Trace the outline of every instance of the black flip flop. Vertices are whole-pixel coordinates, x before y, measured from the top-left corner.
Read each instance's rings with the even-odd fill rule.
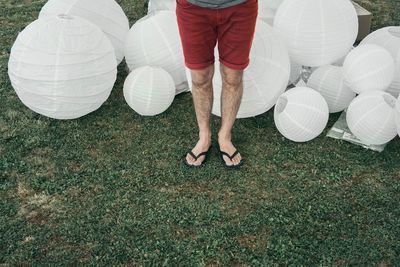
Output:
[[[211,149],[211,145],[208,150],[197,155],[196,155],[190,150],[182,157],[182,161],[185,166],[189,168],[201,168],[205,166],[207,161],[208,156]],[[186,158],[188,154],[196,161],[202,156],[206,156],[200,165],[189,164],[186,159]]]
[[[231,161],[239,154],[239,151],[237,150],[231,155],[221,150],[220,149],[220,154],[222,162],[225,168],[230,169],[239,169],[243,164],[243,157],[239,164],[235,165],[227,165],[225,159],[224,161],[224,156],[228,157]]]

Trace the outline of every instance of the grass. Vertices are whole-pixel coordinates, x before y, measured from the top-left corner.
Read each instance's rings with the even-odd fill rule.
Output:
[[[0,107],[0,266],[88,265],[113,266],[268,266],[272,265],[335,266],[399,266],[400,262],[400,166],[400,141],[396,138],[381,155],[344,142],[322,136],[307,144],[297,144],[284,139],[274,127],[272,111],[252,119],[238,120],[235,129],[235,142],[248,161],[240,172],[224,171],[214,152],[208,166],[202,170],[190,171],[180,168],[179,158],[195,141],[196,127],[190,93],[178,96],[169,110],[160,116],[149,118],[140,117],[131,110],[124,101],[122,91],[123,81],[127,74],[121,65],[117,82],[110,98],[99,110],[80,119],[71,121],[57,121],[35,114],[22,105],[11,86],[7,74],[7,64],[11,46],[19,31],[36,18],[44,0],[0,0],[0,96],[2,100]],[[374,29],[388,25],[400,25],[400,8],[398,0],[359,0],[375,14]],[[119,1],[132,22],[143,16],[145,4],[143,0]],[[213,118],[214,129],[220,124],[219,118]],[[329,123],[330,128],[338,116],[334,114]]]

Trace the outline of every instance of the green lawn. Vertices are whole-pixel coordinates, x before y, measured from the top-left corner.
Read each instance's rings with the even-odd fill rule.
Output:
[[[36,18],[44,0],[0,0],[0,139],[0,266],[84,265],[193,266],[269,266],[273,265],[334,266],[400,266],[400,140],[396,138],[381,154],[322,136],[307,144],[298,144],[288,141],[279,134],[274,125],[272,112],[250,119],[238,120],[235,130],[235,142],[246,158],[246,165],[241,171],[232,172],[224,170],[214,150],[210,163],[205,169],[193,171],[182,169],[179,164],[180,157],[196,140],[196,126],[190,94],[179,95],[168,111],[158,117],[144,118],[134,113],[125,103],[122,92],[123,81],[127,74],[124,67],[120,65],[118,80],[110,98],[99,110],[78,120],[60,121],[49,119],[31,112],[19,100],[11,86],[7,74],[7,64],[11,46],[19,31]],[[400,2],[396,0],[359,0],[364,5],[375,13],[374,28],[400,23]],[[144,14],[145,0],[119,0],[132,23]],[[339,115],[333,115],[328,126],[331,127]],[[216,129],[220,122],[217,117],[212,121]]]

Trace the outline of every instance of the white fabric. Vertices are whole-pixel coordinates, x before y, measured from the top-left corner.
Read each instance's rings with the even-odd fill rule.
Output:
[[[176,9],[176,0],[150,0],[148,3],[148,13],[154,12],[155,11],[166,10],[175,11]]]
[[[359,94],[363,92],[378,90],[384,91],[389,87],[393,80],[394,76],[395,67],[393,58],[386,49],[374,44],[363,44],[353,49],[347,56],[343,65],[344,75],[346,84],[354,91]]]
[[[246,118],[256,116],[264,113],[273,107],[279,95],[285,91],[289,79],[290,65],[288,53],[281,39],[274,33],[272,28],[266,23],[261,20],[257,20],[256,30],[252,47],[250,54],[250,63],[244,72],[243,79],[244,90],[240,108],[238,112],[237,118]],[[214,89],[214,101],[212,111],[213,115],[221,116],[221,101],[222,81],[221,77],[218,51],[216,48],[215,53],[216,60],[215,63],[215,72],[213,81]],[[190,87],[192,85],[191,81],[190,72],[187,72]]]
[[[158,11],[150,14],[141,19],[134,24],[128,34],[125,46],[125,51],[126,61],[130,70],[143,66],[157,66],[162,68],[168,72],[173,78],[175,83],[177,93],[187,90],[187,82],[185,72],[183,52],[178,29],[175,12],[170,11]]]
[[[353,100],[347,111],[347,117],[346,117],[348,125],[352,133],[366,145],[380,145],[385,144],[392,140],[397,134],[395,119],[395,107],[396,99],[388,93],[380,91],[372,91],[363,93]]]
[[[394,26],[390,27],[386,27],[378,30],[372,33],[365,38],[360,44],[376,44],[381,46],[387,50],[392,56],[395,61],[395,74],[394,79],[392,83],[386,91],[391,94],[395,97],[398,97],[400,93],[400,26]]]
[[[116,56],[118,63],[122,61],[124,57],[124,45],[126,36],[129,30],[129,22],[127,17],[122,9],[116,1],[112,0],[49,0],[43,7],[39,15],[40,18],[54,16],[59,14],[63,14],[79,16],[86,19],[100,27],[110,40],[114,47]]]
[[[18,36],[11,50],[8,68],[9,77],[16,92],[23,103],[32,110],[43,115],[57,119],[74,119],[85,115],[99,108],[108,98],[116,79],[117,65],[113,48],[109,40],[99,28],[90,22],[79,17],[61,15],[45,19],[38,19],[26,27]]]
[[[126,101],[131,108],[141,115],[146,116],[152,116],[157,115],[165,111],[172,104],[175,94],[175,87],[174,82],[170,74],[161,68],[155,67],[145,66],[133,70],[128,76],[124,84],[124,96]]]
[[[280,133],[287,138],[295,142],[306,142],[315,138],[321,134],[328,123],[329,115],[329,111],[327,103],[321,95],[313,89],[305,87],[297,87],[289,90],[280,96],[275,107],[274,114],[274,118],[276,126]]]
[[[356,97],[356,93],[351,90],[345,83],[344,80],[343,71],[342,67],[328,65],[319,68],[315,70],[308,81],[307,86],[317,91],[324,97],[328,104],[330,113],[334,113],[342,111],[348,107],[352,100]]]
[[[355,41],[358,33],[358,21],[357,14],[353,5],[350,0],[336,0],[332,1],[324,0],[285,0],[279,7],[276,14],[274,22],[274,27],[283,37],[288,47],[291,58],[298,64],[311,67],[315,67],[334,63],[347,53]]]

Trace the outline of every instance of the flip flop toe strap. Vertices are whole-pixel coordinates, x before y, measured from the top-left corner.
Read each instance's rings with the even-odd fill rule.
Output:
[[[222,155],[227,156],[232,162],[233,160],[239,153],[239,151],[237,150],[231,155],[230,155],[227,153],[223,151],[220,151]]]
[[[197,156],[190,150],[189,149],[188,153],[196,162],[198,160],[198,156]]]
[[[197,156],[190,150],[189,149],[188,153],[196,162],[201,156],[205,156],[207,153],[208,152],[203,152],[197,155]]]
[[[233,161],[233,160],[239,153],[239,151],[237,150],[230,156],[230,160]]]

